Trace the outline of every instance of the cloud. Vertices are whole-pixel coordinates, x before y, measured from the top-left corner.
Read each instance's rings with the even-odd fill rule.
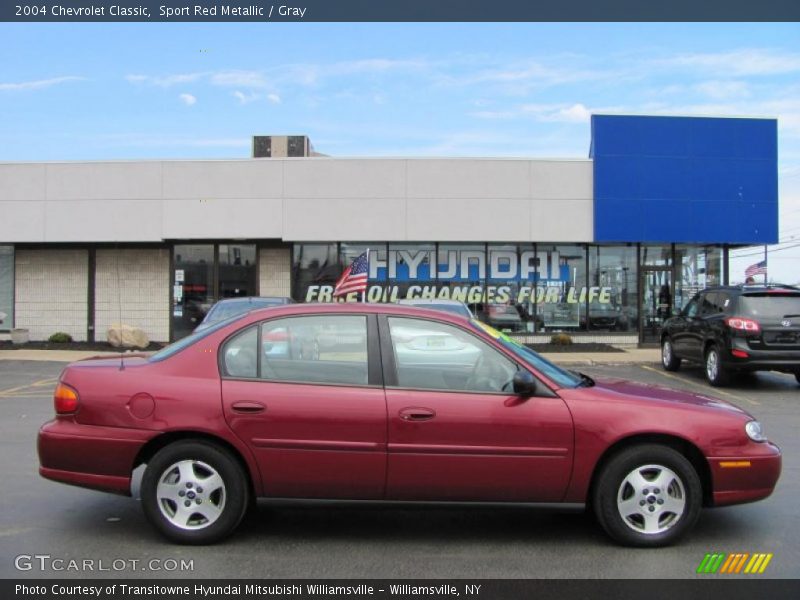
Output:
[[[75,76],[62,76],[48,79],[19,82],[0,82],[0,91],[18,91],[43,89],[64,83],[75,81],[82,81],[86,78]]]
[[[260,98],[260,96],[254,92],[246,93],[237,90],[231,93],[242,105],[250,103]]]
[[[728,81],[710,80],[693,85],[694,90],[703,95],[716,99],[722,99],[746,97],[751,95],[749,86],[746,82],[740,81]]]
[[[563,104],[548,103],[544,104],[529,103],[516,106],[508,110],[480,111],[469,113],[473,118],[503,120],[521,118],[530,118],[540,122],[573,123],[588,123],[592,113],[605,112],[613,112],[617,109],[606,107],[602,108],[590,109],[581,103]]]
[[[281,97],[277,94],[275,93],[271,93],[267,95],[267,100],[273,104],[280,104],[282,101]]]
[[[193,94],[183,93],[179,95],[180,100],[186,105],[191,106],[197,103],[197,99]]]
[[[268,86],[268,82],[263,73],[258,71],[232,70],[212,73],[209,78],[209,82],[213,85],[219,86],[232,87],[263,88]]]
[[[176,85],[195,82],[205,76],[205,73],[185,73],[181,74],[174,74],[163,76],[153,76],[138,74],[130,74],[125,76],[125,79],[132,84],[149,85],[160,87],[170,87]]]
[[[729,75],[734,77],[745,76],[756,76],[790,74],[800,71],[800,54],[766,49],[741,49],[727,52],[680,54],[676,56],[654,61],[661,66],[710,70],[718,75]]]

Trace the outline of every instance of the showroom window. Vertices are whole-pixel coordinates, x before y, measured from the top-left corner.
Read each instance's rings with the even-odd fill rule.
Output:
[[[320,300],[319,296],[320,286],[330,287],[330,292],[341,272],[338,255],[338,246],[335,242],[326,244],[295,244],[293,250],[293,264],[292,268],[294,289],[293,298],[299,302],[308,302]]]
[[[0,246],[0,331],[8,331],[13,328],[14,320],[14,246]]]
[[[438,289],[448,288],[447,294],[451,300],[461,301],[467,304],[474,314],[481,318],[485,317],[484,296],[484,286],[486,275],[486,248],[484,244],[438,244],[436,272]]]
[[[699,291],[708,287],[721,285],[723,280],[722,270],[723,260],[723,253],[720,247],[710,246],[676,245],[675,249],[677,274],[675,290],[675,308],[680,309]]]
[[[629,244],[622,246],[593,246],[589,248],[589,286],[587,292],[588,309],[587,309],[589,329],[597,331],[636,331],[638,327],[638,273],[637,248],[635,244]]]
[[[536,275],[535,252],[532,244],[520,245],[488,245],[488,256],[485,304],[481,320],[502,331],[513,333],[521,333],[539,331],[542,327],[537,327],[535,297]]]
[[[546,331],[564,331],[585,330],[587,326],[586,314],[587,310],[586,247],[577,245],[557,245],[537,244],[537,259],[538,275],[536,295],[537,313]]]
[[[436,245],[432,243],[426,244],[389,244],[387,271],[389,294],[386,300],[391,301],[409,298],[423,298],[434,299],[437,293],[436,270]]]
[[[265,380],[344,385],[366,385],[368,381],[367,327],[365,315],[325,315],[296,317],[272,320],[261,324],[261,366],[260,377]]]

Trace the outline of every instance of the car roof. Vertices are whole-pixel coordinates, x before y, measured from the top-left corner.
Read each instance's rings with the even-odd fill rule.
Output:
[[[314,303],[290,304],[254,310],[248,313],[246,319],[253,322],[258,321],[268,316],[274,318],[281,316],[295,316],[315,314],[385,314],[399,316],[419,317],[450,322],[456,324],[463,324],[465,320],[464,316],[433,309],[392,303],[375,303],[350,302],[346,303]]]
[[[282,303],[286,302],[287,298],[283,297],[252,296],[240,297],[224,298],[218,301],[217,304],[223,303],[228,304],[249,303],[269,301],[279,301]]]

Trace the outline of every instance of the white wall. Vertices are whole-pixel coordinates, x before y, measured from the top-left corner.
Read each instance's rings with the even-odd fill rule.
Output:
[[[30,250],[17,248],[15,252],[15,327],[29,329],[31,340],[45,340],[58,331],[70,334],[75,341],[85,341],[88,322],[88,251],[77,249]]]
[[[170,249],[97,249],[96,254],[95,299],[95,340],[106,341],[108,327],[114,323],[122,323],[143,329],[151,341],[164,342],[169,340],[170,260]]]
[[[147,161],[67,163],[1,163],[0,172],[0,243],[27,242],[146,242],[179,239],[249,238],[294,241],[556,241],[591,242],[593,233],[592,162],[588,160],[463,159],[389,159],[277,158],[212,161]]]

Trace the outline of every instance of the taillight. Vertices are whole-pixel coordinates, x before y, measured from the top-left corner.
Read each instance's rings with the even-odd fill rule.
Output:
[[[73,388],[63,383],[59,383],[56,388],[54,395],[54,406],[57,414],[71,414],[77,411],[79,403],[79,399],[78,392]]]
[[[760,327],[758,323],[750,319],[738,317],[728,317],[723,321],[730,327],[737,330],[756,333],[760,331]]]

